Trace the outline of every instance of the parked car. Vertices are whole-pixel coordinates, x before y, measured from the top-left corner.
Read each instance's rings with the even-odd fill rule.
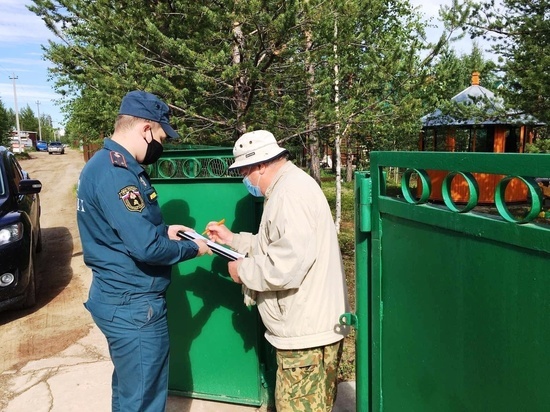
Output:
[[[38,140],[36,143],[36,149],[39,151],[46,151],[48,150],[48,146],[47,142],[42,140]]]
[[[4,147],[0,146],[0,311],[10,308],[21,307],[32,307],[35,303],[39,282],[35,270],[35,255],[42,250],[42,243],[40,225],[40,200],[39,196],[42,186],[39,180],[32,179],[21,167],[14,155]]]
[[[61,142],[55,141],[48,143],[48,152],[50,155],[54,153],[63,154],[65,153],[65,149],[64,145]]]

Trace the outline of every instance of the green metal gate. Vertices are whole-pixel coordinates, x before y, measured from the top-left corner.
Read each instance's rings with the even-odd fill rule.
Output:
[[[249,308],[244,305],[240,286],[232,281],[227,272],[227,261],[219,256],[205,256],[180,263],[172,269],[172,282],[167,293],[168,319],[170,338],[170,360],[169,389],[171,394],[248,405],[268,405],[273,403],[273,395],[276,363],[273,349],[263,338],[264,328],[255,306]],[[182,224],[194,228],[200,233],[209,221],[224,218],[226,226],[235,232],[243,231],[256,232],[261,217],[262,201],[248,194],[239,174],[228,170],[228,166],[233,162],[232,148],[200,146],[190,146],[186,149],[166,151],[157,163],[147,168],[158,194],[159,203],[167,224]]]
[[[357,411],[409,412],[484,411],[547,411],[550,407],[550,381],[548,377],[550,356],[550,221],[540,217],[545,201],[535,178],[550,177],[550,156],[528,154],[434,153],[381,152],[372,154],[370,173],[356,173],[356,232],[357,304],[355,321],[357,329]],[[495,190],[495,207],[477,205],[477,188],[472,172],[503,175]],[[428,170],[444,170],[449,172],[443,184],[444,203],[431,203]],[[527,208],[506,204],[504,200],[507,185],[519,181],[528,188]],[[469,187],[470,199],[464,204],[454,203],[451,186],[454,179],[460,179]],[[403,172],[400,190],[391,190],[384,180],[387,167],[399,167]]]

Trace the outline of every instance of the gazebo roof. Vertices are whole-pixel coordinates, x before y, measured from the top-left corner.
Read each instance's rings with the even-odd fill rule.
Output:
[[[493,92],[479,85],[479,73],[475,71],[472,75],[472,82],[470,86],[451,98],[452,102],[468,105],[474,104],[481,110],[485,107],[485,112],[488,116],[487,120],[481,121],[474,119],[457,119],[447,114],[443,114],[440,108],[431,113],[422,117],[423,128],[434,128],[448,126],[460,126],[465,127],[489,125],[520,124],[524,124],[545,125],[530,115],[522,114],[516,111],[508,111],[504,117],[501,112],[504,108],[504,103],[502,99],[497,97]],[[493,112],[496,117],[489,117]]]

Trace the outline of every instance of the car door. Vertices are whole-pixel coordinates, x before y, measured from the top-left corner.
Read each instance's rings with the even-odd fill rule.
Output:
[[[27,217],[28,221],[32,228],[33,234],[33,239],[38,239],[38,232],[39,228],[38,221],[39,217],[38,194],[24,195],[18,194],[16,197],[17,207],[19,211]],[[19,182],[28,177],[21,167],[14,156],[10,154],[7,166],[11,189],[14,193],[18,193]]]

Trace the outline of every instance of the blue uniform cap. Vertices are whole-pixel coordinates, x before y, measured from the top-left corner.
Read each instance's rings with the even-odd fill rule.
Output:
[[[178,133],[170,126],[169,121],[170,111],[166,103],[165,103],[153,94],[143,91],[136,90],[126,94],[122,100],[118,115],[128,115],[156,122],[160,124],[166,134],[170,138],[179,138]]]

